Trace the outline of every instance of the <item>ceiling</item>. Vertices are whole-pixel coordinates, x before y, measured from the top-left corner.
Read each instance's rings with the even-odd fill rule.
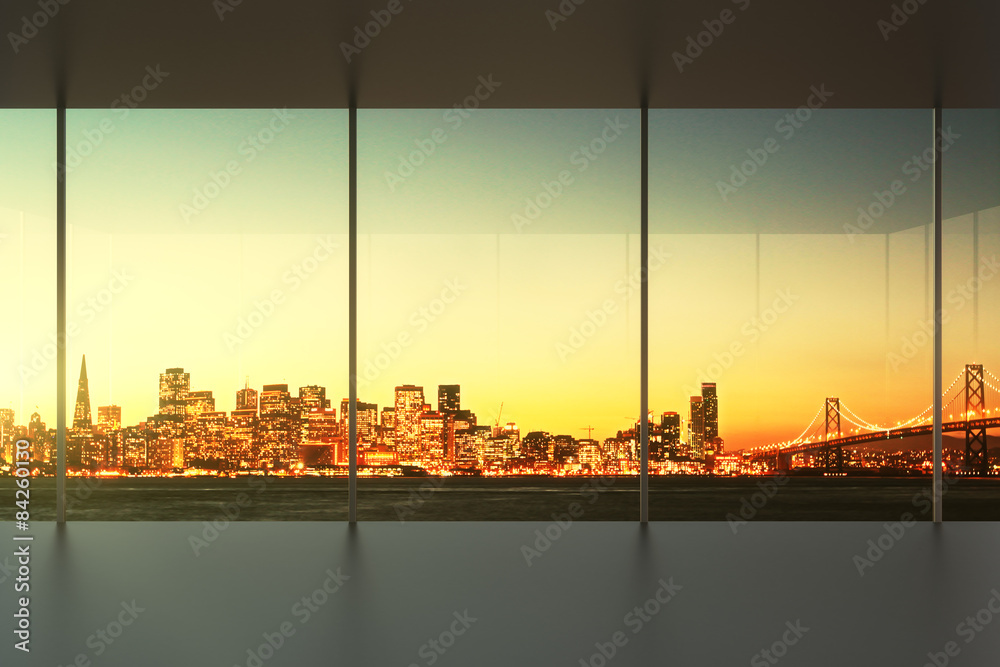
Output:
[[[846,108],[933,107],[937,79],[945,107],[1000,107],[1000,38],[1000,2],[985,0],[906,0],[911,13],[896,31],[883,33],[878,21],[890,21],[894,3],[884,0],[842,0],[836,3],[795,0],[729,0],[663,3],[623,0],[509,0],[488,3],[453,0],[386,0],[339,2],[312,0],[182,0],[131,3],[101,0],[4,0],[0,12],[5,44],[0,47],[0,106],[11,108],[55,107],[63,90],[67,108],[104,107],[142,83],[148,65],[168,74],[143,103],[147,106],[185,108],[284,107],[313,108],[346,107],[354,81],[359,108],[450,107],[474,92],[479,76],[491,76],[503,85],[482,106],[500,108],[623,108],[640,106],[644,87],[652,108],[782,108],[802,105],[811,86],[824,84],[838,93],[828,106]],[[374,10],[386,23],[349,64],[341,50],[372,17]],[[687,38],[707,30],[705,21],[720,34],[703,33],[704,50],[678,71],[673,53],[685,51]]]

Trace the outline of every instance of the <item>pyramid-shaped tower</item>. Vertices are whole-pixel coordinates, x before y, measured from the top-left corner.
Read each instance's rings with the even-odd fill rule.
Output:
[[[89,386],[86,367],[86,360],[84,354],[81,368],[73,422],[73,429],[79,431],[90,432],[92,428],[91,408],[89,394]]]

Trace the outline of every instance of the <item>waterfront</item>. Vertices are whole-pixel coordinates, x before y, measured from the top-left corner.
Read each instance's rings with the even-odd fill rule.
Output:
[[[578,521],[629,521],[638,519],[638,481],[637,477],[509,478],[428,477],[424,478],[361,478],[358,484],[358,518],[363,521],[546,521],[579,503]],[[263,521],[281,520],[340,521],[347,520],[347,480],[342,478],[255,478],[71,478],[66,481],[68,520],[191,521],[225,519],[227,511],[236,520]],[[763,489],[776,480],[765,477],[721,478],[675,476],[650,478],[650,520],[724,521],[743,512],[754,520],[793,520],[895,521],[907,511],[920,521],[931,518],[925,499],[931,488],[930,478],[854,478],[790,477],[771,488],[772,495]],[[948,486],[945,497],[945,520],[1000,520],[1000,479],[965,478]],[[55,479],[37,477],[31,484],[31,521],[54,520]],[[0,520],[14,520],[14,478],[1,478],[0,488],[3,498]]]

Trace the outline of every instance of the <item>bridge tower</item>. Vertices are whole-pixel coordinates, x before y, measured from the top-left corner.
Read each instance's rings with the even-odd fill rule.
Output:
[[[986,427],[971,428],[970,424],[973,419],[985,419],[985,387],[983,369],[982,364],[971,364],[965,366],[965,415],[966,427],[965,431],[966,441],[964,460],[966,470],[972,473],[985,476],[989,473],[989,466]]]
[[[825,418],[824,441],[841,437],[841,419],[839,398],[833,397],[828,397],[825,402]],[[840,445],[826,446],[820,451],[824,466],[828,471],[834,468],[839,471],[843,471],[843,450]]]

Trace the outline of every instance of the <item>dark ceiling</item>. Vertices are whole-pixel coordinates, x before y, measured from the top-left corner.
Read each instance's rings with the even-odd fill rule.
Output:
[[[885,31],[878,21],[891,21],[894,3],[887,0],[843,0],[823,3],[799,0],[728,0],[660,3],[631,0],[525,0],[487,3],[453,0],[381,0],[330,3],[317,0],[172,0],[168,2],[85,0],[4,0],[0,12],[4,41],[0,63],[0,106],[56,107],[62,79],[67,107],[104,107],[142,82],[147,65],[169,73],[168,84],[158,87],[146,106],[207,108],[244,107],[347,107],[353,78],[359,107],[451,107],[473,92],[479,75],[492,75],[504,88],[485,103],[486,107],[619,108],[639,106],[645,82],[651,107],[794,107],[802,104],[811,85],[825,84],[838,92],[830,107],[881,108],[933,106],[938,75],[945,107],[1000,107],[1000,38],[1000,3],[992,0],[912,0],[896,1],[898,30]],[[373,10],[387,23],[349,65],[339,44],[353,40],[355,28],[373,20]],[[704,50],[678,71],[673,53],[685,51],[687,39],[711,27],[720,35],[703,34]]]

